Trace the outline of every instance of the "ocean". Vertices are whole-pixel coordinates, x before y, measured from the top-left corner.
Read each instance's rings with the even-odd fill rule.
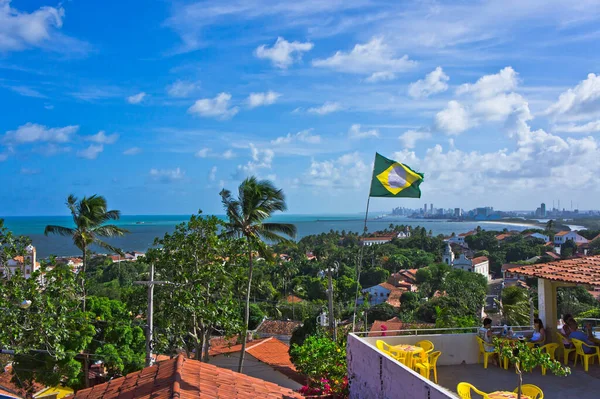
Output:
[[[37,216],[35,217],[0,217],[4,219],[6,227],[15,234],[29,236],[37,250],[38,257],[77,255],[81,252],[73,245],[70,238],[57,236],[44,236],[43,232],[46,225],[72,226],[72,220],[70,216]],[[111,244],[125,251],[145,251],[152,246],[155,238],[173,231],[176,225],[189,220],[189,215],[123,215],[115,224],[131,232],[123,237],[106,240]],[[448,235],[454,232],[458,234],[475,229],[478,225],[485,229],[492,230],[523,230],[532,226],[525,224],[507,224],[500,221],[488,222],[467,221],[459,222],[440,220],[412,219],[404,217],[387,216],[379,219],[374,216],[367,221],[368,231],[372,232],[385,229],[392,223],[409,225],[413,227],[420,226],[424,227],[435,235],[441,234]],[[272,221],[296,224],[297,230],[297,240],[309,235],[317,234],[334,230],[352,232],[362,232],[365,217],[358,214],[322,215],[300,215],[282,214],[273,216]],[[106,252],[99,248],[92,248],[98,252]]]

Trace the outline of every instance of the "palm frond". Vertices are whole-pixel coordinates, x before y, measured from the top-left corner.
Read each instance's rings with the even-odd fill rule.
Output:
[[[93,244],[97,245],[111,252],[123,255],[123,251],[122,250],[111,245],[101,240],[97,239],[96,238],[93,242]]]
[[[284,243],[289,241],[289,239],[274,232],[264,230],[260,230],[258,233],[260,236],[269,241],[275,243]]]
[[[104,226],[99,226],[92,229],[92,232],[96,235],[102,237],[113,237],[122,236],[126,233],[129,233],[129,231],[114,225],[102,225]]]
[[[282,223],[263,223],[261,227],[260,231],[267,231],[275,233],[282,233],[292,238],[295,238],[297,231],[296,226],[292,224]]]
[[[103,216],[104,221],[112,220],[116,220],[120,219],[121,213],[119,210],[109,210],[111,211],[107,211]]]
[[[53,225],[47,225],[44,231],[44,235],[55,234],[55,235],[66,236],[72,236],[75,234],[76,230],[71,228],[61,226]]]

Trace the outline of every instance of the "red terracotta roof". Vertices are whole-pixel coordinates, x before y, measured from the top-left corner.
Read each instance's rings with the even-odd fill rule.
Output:
[[[384,282],[377,285],[384,288],[390,291],[393,291],[398,289],[393,285],[386,282]]]
[[[472,258],[471,260],[473,265],[475,265],[480,264],[485,262],[489,262],[489,259],[485,256],[479,256],[481,257]]]
[[[257,330],[257,333],[265,334],[282,335],[292,335],[294,329],[302,325],[302,322],[296,321],[267,320],[265,320],[261,324]]]
[[[78,391],[74,399],[169,399],[173,398],[188,399],[249,399],[266,398],[270,399],[303,398],[300,394],[291,390],[269,382],[225,369],[206,363],[188,359],[180,355],[175,359],[167,360],[128,375],[91,388]]]
[[[289,351],[289,346],[274,337],[270,337],[251,341],[247,343],[246,352],[253,356],[258,360],[269,365],[295,381],[301,383],[305,383],[306,379],[297,372],[295,367],[290,360]],[[243,345],[239,344],[233,346],[214,349],[209,350],[209,355],[214,356],[231,353],[240,352]]]
[[[561,231],[557,233],[556,232],[555,236],[563,236],[571,232],[572,231]]]
[[[502,233],[504,234],[497,235],[495,238],[499,241],[503,241],[503,240],[512,236],[512,234]]]
[[[392,306],[398,308],[401,306],[400,298],[402,294],[406,290],[404,290],[396,289],[392,290],[389,296],[385,302]]]
[[[378,336],[393,336],[399,334],[392,331],[411,329],[415,329],[432,328],[436,326],[434,324],[426,323],[404,323],[396,317],[386,321],[375,320],[371,328],[368,335],[369,337]]]
[[[464,237],[476,234],[476,232],[474,231],[470,231],[468,232],[459,234],[458,236],[460,237]]]
[[[556,253],[551,251],[547,251],[546,253],[545,251],[545,255],[550,257],[556,260],[559,260],[561,257],[557,254]]]
[[[509,269],[510,272],[525,276],[541,278],[572,283],[599,286],[600,284],[600,255],[585,257],[525,266],[520,266]]]
[[[0,369],[0,386],[5,390],[16,393],[19,397],[27,397],[27,389],[19,387],[18,385],[12,382],[13,373],[12,372],[12,365],[7,365],[4,369]],[[44,388],[42,384],[35,382],[30,386],[28,385],[30,392],[37,392]]]
[[[0,396],[5,396],[18,399],[21,399],[21,396],[17,395],[17,394],[10,391],[3,389],[0,385]]]
[[[285,299],[286,302],[291,303],[299,303],[304,301],[303,299],[295,295],[289,294]]]

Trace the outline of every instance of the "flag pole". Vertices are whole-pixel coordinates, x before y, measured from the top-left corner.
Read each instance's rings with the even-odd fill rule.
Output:
[[[361,286],[360,285],[360,276],[361,272],[364,249],[364,240],[361,245],[359,256],[359,260],[357,266],[357,287],[355,297],[353,314],[352,323],[352,331],[355,332],[355,326],[357,305],[358,297]],[[369,209],[371,195],[372,183],[373,179],[372,177],[370,185],[368,198],[366,206],[365,216],[362,236],[363,238],[366,236],[367,228],[368,213]],[[375,167],[376,153],[374,159],[373,169]]]

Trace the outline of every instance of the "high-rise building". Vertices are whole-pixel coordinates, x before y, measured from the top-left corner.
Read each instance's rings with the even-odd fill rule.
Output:
[[[541,203],[541,215],[542,217],[546,217],[546,207],[545,203]]]
[[[423,210],[424,208],[424,214],[427,214],[427,205],[425,202],[424,206]]]
[[[430,205],[430,213],[433,214],[434,214],[434,210],[432,202]]]
[[[462,215],[461,208],[454,208],[454,216],[457,217],[461,217]]]

